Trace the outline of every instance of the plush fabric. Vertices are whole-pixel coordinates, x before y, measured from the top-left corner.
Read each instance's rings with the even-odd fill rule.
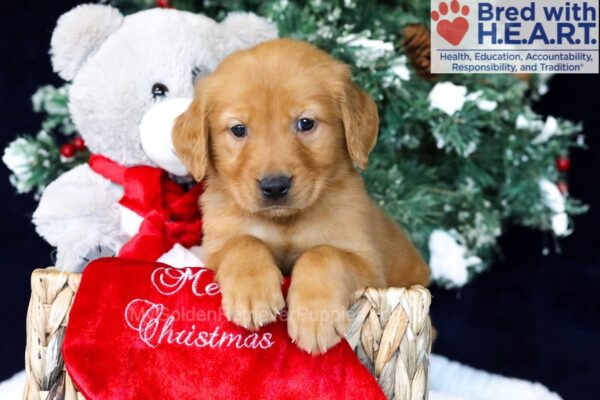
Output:
[[[520,379],[494,374],[465,365],[448,359],[444,356],[433,354],[430,360],[430,387],[441,394],[440,399],[455,400],[467,399],[472,400],[562,400],[559,395],[538,382],[531,382]],[[438,399],[434,396],[429,396],[431,400]]]
[[[275,24],[250,13],[232,13],[219,23],[203,15],[171,9],[150,9],[124,16],[116,8],[99,4],[86,4],[75,7],[60,17],[52,36],[50,53],[54,70],[69,81],[69,108],[76,130],[83,138],[89,150],[127,166],[157,166],[151,154],[171,155],[168,165],[180,166],[175,171],[180,175],[183,167],[169,147],[154,149],[143,148],[140,137],[140,124],[144,116],[164,102],[178,98],[192,98],[195,81],[213,70],[220,60],[232,52],[277,37]],[[122,188],[92,171],[86,164],[70,170],[48,185],[33,216],[33,222],[39,234],[57,249],[56,267],[62,270],[81,271],[89,260],[103,255],[117,253],[123,244],[137,233],[122,230],[123,211],[118,202],[122,193]],[[157,83],[167,90],[157,96],[153,90]],[[173,116],[169,115],[161,126],[171,127]],[[160,133],[168,138],[171,130]]]
[[[118,257],[133,258],[154,261],[170,250],[175,244],[179,244],[186,248],[199,245],[201,241],[202,224],[200,212],[198,206],[198,199],[203,190],[203,183],[194,185],[189,191],[185,191],[182,187],[170,179],[165,171],[159,168],[145,166],[125,167],[101,155],[92,155],[89,162],[90,166],[94,171],[124,188],[124,193],[118,204],[134,212],[143,219],[137,233],[119,250]]]
[[[56,265],[59,269],[72,272],[81,271],[89,259],[98,258],[97,254],[104,248],[113,254],[131,237],[121,229],[119,200],[124,190],[91,170],[88,164],[79,166],[60,176],[45,189],[39,204],[33,215],[32,221],[38,234],[51,244],[57,248]]]
[[[70,314],[63,350],[67,371],[87,399],[312,399],[385,399],[375,380],[361,363],[345,340],[321,356],[308,355],[292,343],[287,334],[286,323],[281,319],[254,333],[227,321],[220,309],[221,296],[210,270],[199,268],[174,269],[160,263],[112,258],[103,258],[92,262],[85,270]]]
[[[433,355],[430,370],[432,375],[428,400],[561,400],[560,396],[550,391],[541,384],[489,373],[482,370],[477,370],[454,361],[450,361],[442,356]],[[21,400],[23,396],[23,389],[25,385],[25,371],[21,371],[9,380],[0,383],[0,399],[7,400]]]
[[[277,36],[276,28],[266,20],[249,13],[234,13],[220,24],[203,15],[173,9],[153,8],[124,16],[116,9],[106,5],[79,5],[60,17],[53,33],[51,51],[54,70],[71,81],[69,110],[76,126],[92,152],[102,154],[124,165],[154,165],[142,148],[139,135],[139,126],[142,116],[156,104],[166,99],[193,97],[194,80],[212,71],[221,59],[233,51],[249,47]],[[164,85],[168,90],[164,96],[153,97],[152,86],[157,83]]]
[[[7,400],[22,400],[26,383],[26,374],[25,369],[16,373],[11,377],[4,381],[0,382],[0,399]]]

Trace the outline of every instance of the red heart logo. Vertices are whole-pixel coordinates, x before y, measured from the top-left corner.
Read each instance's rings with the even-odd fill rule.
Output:
[[[461,17],[457,17],[452,21],[446,20],[442,20],[438,22],[436,29],[437,33],[443,38],[450,43],[455,46],[459,44],[465,35],[469,28],[469,23],[465,18]]]
[[[89,264],[84,273],[70,313],[63,349],[66,367],[72,379],[86,399],[94,400],[157,399],[308,399],[312,398],[341,399],[368,399],[385,400],[385,396],[370,373],[360,362],[347,342],[343,341],[323,355],[312,356],[302,351],[288,338],[286,322],[279,320],[257,331],[249,331],[227,321],[221,310],[221,296],[212,271],[201,268],[175,269],[160,263],[113,258],[97,259]]]

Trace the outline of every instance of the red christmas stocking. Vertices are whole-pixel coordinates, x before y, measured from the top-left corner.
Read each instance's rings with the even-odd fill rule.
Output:
[[[198,268],[175,269],[159,263],[112,258],[95,260],[86,268],[70,314],[63,350],[67,369],[75,384],[87,399],[229,399],[386,399],[375,380],[361,363],[345,340],[321,356],[312,356],[298,349],[288,337],[285,322],[279,320],[254,333],[228,322],[221,312],[221,295],[210,270]]]

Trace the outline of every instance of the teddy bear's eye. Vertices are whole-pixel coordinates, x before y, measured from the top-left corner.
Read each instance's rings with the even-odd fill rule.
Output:
[[[151,92],[154,99],[156,99],[160,97],[165,97],[169,90],[167,86],[161,83],[156,83],[152,86],[152,90]]]

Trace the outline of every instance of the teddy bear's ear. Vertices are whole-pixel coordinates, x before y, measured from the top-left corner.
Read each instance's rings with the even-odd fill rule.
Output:
[[[97,4],[84,4],[76,7],[61,16],[58,20],[52,35],[50,53],[54,70],[65,80],[72,80],[87,58],[96,51],[108,36],[121,26],[124,16],[116,9],[109,6]]]
[[[252,47],[262,42],[274,39],[278,37],[278,32],[276,26],[267,20],[252,13],[242,12],[231,12],[219,25],[225,37],[225,43],[220,44],[223,48],[224,52],[223,57],[228,54],[234,51]]]

